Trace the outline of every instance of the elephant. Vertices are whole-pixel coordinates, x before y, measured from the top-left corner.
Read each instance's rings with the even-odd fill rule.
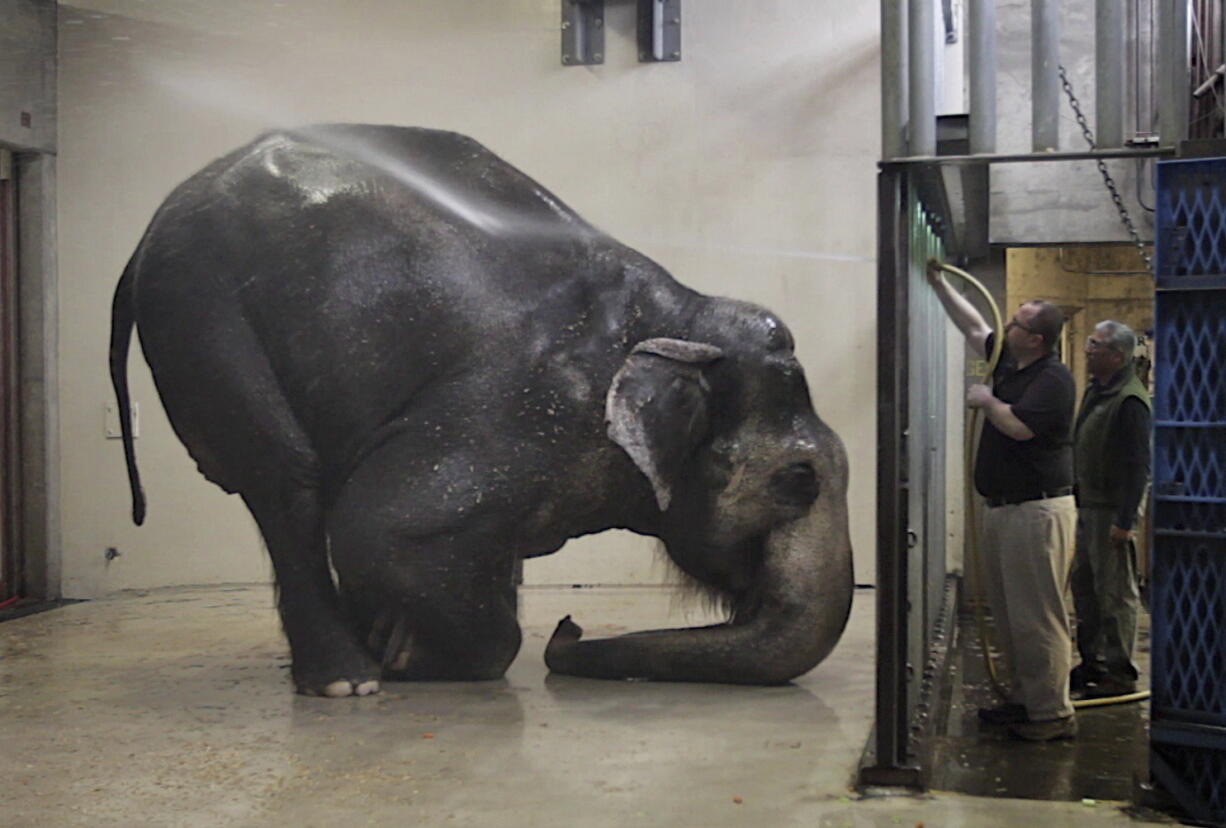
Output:
[[[542,186],[471,138],[448,131],[361,123],[272,130],[203,168],[174,189],[159,207],[124,270],[114,295],[109,360],[119,411],[135,523],[143,523],[146,504],[134,454],[127,372],[134,326],[170,424],[205,478],[242,499],[256,521],[272,562],[294,686],[299,693],[336,697],[374,693],[383,681],[497,679],[520,650],[516,573],[521,560],[555,552],[569,539],[615,527],[658,538],[677,567],[728,610],[723,624],[586,639],[570,616],[561,620],[546,647],[545,664],[553,673],[596,678],[770,685],[788,682],[814,668],[834,647],[847,623],[854,586],[847,518],[848,461],[842,441],[815,412],[791,332],[775,314],[750,303],[704,295],[681,285],[661,266],[591,226]]]

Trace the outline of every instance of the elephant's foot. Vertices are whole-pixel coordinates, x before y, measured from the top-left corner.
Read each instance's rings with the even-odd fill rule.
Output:
[[[323,642],[317,642],[316,647],[311,648],[310,659],[305,659],[295,654],[292,675],[299,694],[335,698],[372,695],[380,690],[380,667],[365,653],[352,644],[330,650]]]
[[[376,677],[367,678],[363,677],[341,678],[340,679],[325,677],[312,678],[295,676],[295,683],[297,692],[303,695],[318,696],[332,698],[339,698],[351,696],[365,696],[378,693],[380,689],[380,680]]]
[[[349,680],[338,680],[327,685],[318,693],[311,693],[304,691],[310,694],[333,698],[370,695],[379,692],[380,684],[378,680],[370,680],[356,684]]]

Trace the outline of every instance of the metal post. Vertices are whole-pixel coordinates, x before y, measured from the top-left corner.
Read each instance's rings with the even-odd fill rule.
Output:
[[[909,136],[910,135],[910,155],[936,155],[935,92],[935,12],[933,0],[909,0],[908,11]]]
[[[1058,116],[1061,90],[1058,73],[1059,59],[1059,0],[1031,0],[1032,62],[1032,148],[1034,152],[1044,152],[1059,149]]]
[[[969,117],[969,132],[970,150],[971,154],[995,152],[996,139],[996,19],[995,0],[971,0],[968,7],[969,69],[970,96]]]
[[[1124,38],[1124,26],[1125,10],[1120,0],[1095,0],[1095,15],[1096,145],[1102,148],[1117,148],[1123,146],[1123,118],[1124,96],[1123,92]]]
[[[907,460],[904,434],[908,426],[908,340],[898,332],[906,331],[909,319],[907,273],[909,241],[907,170],[885,168],[878,174],[878,384],[877,407],[878,443],[877,512],[877,657],[875,763],[860,770],[861,785],[920,787],[919,768],[908,761],[907,655],[908,651],[908,569],[906,528],[907,494],[903,484]]]
[[[1188,0],[1159,0],[1159,39],[1158,58],[1159,64],[1158,87],[1159,135],[1161,146],[1172,146],[1187,138],[1189,114],[1188,21]]]
[[[970,0],[967,10],[968,16],[969,130],[969,153],[973,154],[995,153],[996,147],[996,0]],[[987,256],[989,235],[989,164],[965,168],[962,172],[963,193],[966,207],[963,252],[970,260]]]
[[[882,158],[889,159],[907,156],[905,132],[908,111],[907,96],[907,23],[906,6],[897,0],[881,0],[881,33],[882,135]]]

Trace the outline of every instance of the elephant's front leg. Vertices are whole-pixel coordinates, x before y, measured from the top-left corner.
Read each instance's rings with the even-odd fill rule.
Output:
[[[483,680],[501,678],[518,651],[522,637],[516,616],[516,595],[511,561],[457,561],[447,555],[444,563],[435,562],[428,547],[420,550],[394,550],[386,554],[395,561],[375,569],[382,574],[377,580],[354,584],[342,576],[342,592],[355,617],[359,619],[360,632],[371,655],[381,664],[385,680]]]
[[[500,678],[519,650],[521,634],[516,615],[517,600],[513,556],[506,547],[506,527],[489,525],[471,514],[476,510],[466,502],[462,511],[448,492],[478,490],[475,485],[450,481],[450,489],[437,491],[446,478],[432,471],[438,465],[433,458],[423,460],[419,454],[423,441],[404,434],[388,441],[352,474],[329,510],[328,525],[331,561],[339,577],[342,597],[370,654],[381,666],[385,680],[474,680]]]

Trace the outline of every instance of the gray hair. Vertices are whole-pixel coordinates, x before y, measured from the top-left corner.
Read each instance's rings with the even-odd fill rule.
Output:
[[[1103,320],[1095,325],[1095,331],[1106,335],[1106,345],[1122,355],[1125,363],[1131,361],[1137,342],[1137,337],[1133,330],[1125,324],[1112,320]]]

